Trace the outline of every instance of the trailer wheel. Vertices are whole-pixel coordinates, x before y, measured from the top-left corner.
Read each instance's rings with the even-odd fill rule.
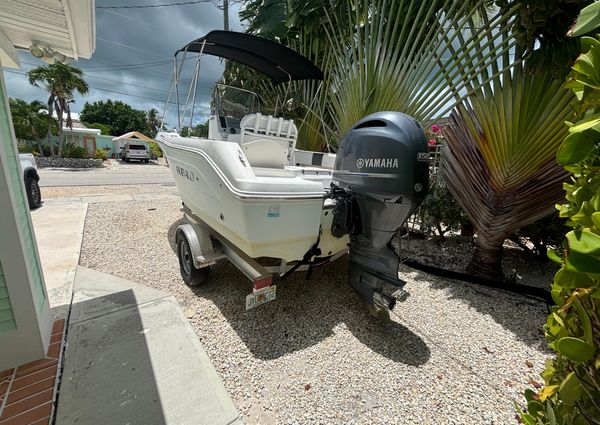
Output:
[[[41,200],[41,192],[38,181],[32,176],[28,176],[30,177],[26,177],[25,182],[26,191],[29,207],[31,209],[35,209],[40,207],[42,203]]]
[[[210,268],[209,266],[199,269],[195,268],[189,243],[183,232],[179,231],[176,236],[177,253],[180,267],[180,273],[186,285],[194,287],[204,284],[208,279],[210,272]]]

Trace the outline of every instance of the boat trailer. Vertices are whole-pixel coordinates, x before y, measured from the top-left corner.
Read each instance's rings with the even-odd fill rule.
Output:
[[[246,296],[246,306],[247,310],[276,299],[276,286],[273,282],[274,275],[284,278],[293,271],[310,271],[312,264],[287,263],[283,258],[278,266],[263,266],[243,252],[238,248],[192,213],[190,209],[183,204],[184,223],[178,226],[176,232],[177,255],[179,260],[181,274],[184,281],[188,286],[194,287],[205,283],[208,278],[210,267],[216,264],[218,260],[227,259],[252,282],[253,291]],[[335,261],[348,252],[345,250],[323,260],[319,265]]]

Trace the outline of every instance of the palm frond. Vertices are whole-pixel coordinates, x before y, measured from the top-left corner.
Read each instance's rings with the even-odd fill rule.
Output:
[[[328,34],[336,59],[330,79],[329,99],[338,139],[358,120],[368,114],[379,111],[394,110],[408,113],[426,125],[448,112],[464,98],[503,70],[498,68],[498,59],[512,48],[514,41],[504,36],[513,16],[509,13],[489,15],[485,1],[442,0],[427,2],[412,0],[393,1],[389,0],[348,0],[346,13],[331,16]],[[336,43],[338,29],[358,20],[362,22],[348,43]]]
[[[562,185],[567,176],[566,171],[556,163],[555,159],[558,148],[569,132],[564,122],[573,119],[574,113],[569,105],[574,99],[572,92],[564,88],[562,80],[556,79],[550,69],[532,71],[527,65],[522,63],[513,67],[512,72],[498,76],[474,93],[451,113],[449,126],[443,130],[447,141],[442,154],[441,173],[448,187],[471,220],[479,235],[479,243],[492,250],[501,248],[503,240],[519,228],[531,223],[549,214],[563,197]],[[482,274],[488,273],[493,267],[476,257],[472,263],[472,271]],[[497,267],[500,259],[492,259]]]

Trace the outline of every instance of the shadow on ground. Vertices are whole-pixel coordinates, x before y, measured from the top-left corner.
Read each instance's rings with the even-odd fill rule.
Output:
[[[467,303],[471,307],[483,314],[490,316],[494,321],[502,326],[528,345],[542,350],[546,349],[547,342],[544,337],[543,327],[548,311],[546,304],[540,300],[498,289],[490,288],[467,282],[438,277],[407,267],[405,271],[410,272],[414,280],[427,282],[428,286],[431,290],[440,290],[449,291],[449,299],[457,299]]]
[[[147,328],[143,324],[133,291],[127,290],[108,295],[74,303],[72,322],[69,327],[69,341],[65,357],[65,364],[57,414],[57,423],[97,424],[102,423],[150,423],[159,425],[167,423],[162,407],[161,398],[156,381],[156,376],[146,339]]]
[[[342,258],[328,266],[314,270],[310,280],[306,281],[304,272],[294,273],[283,281],[277,279],[277,301],[245,311],[245,296],[251,292],[251,285],[248,279],[229,262],[221,261],[212,268],[209,282],[192,290],[197,296],[209,299],[216,305],[243,342],[257,358],[268,360],[315,345],[331,336],[336,328],[344,326],[363,344],[379,354],[393,361],[415,366],[424,364],[430,359],[430,350],[420,336],[397,322],[383,322],[369,315],[366,308],[346,283],[347,258]],[[182,221],[178,220],[171,225],[168,232],[171,247],[175,253],[174,237],[177,227]]]

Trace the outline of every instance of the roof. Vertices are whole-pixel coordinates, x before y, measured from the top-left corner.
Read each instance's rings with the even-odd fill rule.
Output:
[[[117,137],[115,137],[111,140],[115,141],[129,139],[137,139],[148,142],[153,142],[154,140],[148,137],[141,133],[134,131],[130,132],[129,132]]]
[[[101,130],[99,129],[89,128],[85,125],[78,119],[72,119],[72,128],[67,127],[66,124],[62,126],[63,132],[77,133],[88,134],[101,135]],[[53,115],[56,116],[55,112]]]
[[[68,128],[70,127],[64,126],[62,127],[62,131],[65,133],[70,133],[87,134],[100,135],[102,130],[98,129],[93,129],[85,127],[83,128],[74,126],[73,124],[73,128]]]
[[[1,0],[0,15],[0,60],[4,67],[19,68],[19,57],[15,49],[28,50],[35,45],[45,61],[65,61],[67,57],[76,60],[80,58],[89,58],[93,53],[95,46],[95,11],[94,0],[79,0],[75,1],[57,0]]]
[[[250,67],[264,74],[277,83],[286,82],[292,80],[301,80],[310,79],[323,80],[323,74],[321,70],[306,58],[293,50],[283,45],[267,39],[249,34],[229,31],[216,30],[210,32],[206,35],[189,43],[176,52],[175,55],[182,51],[202,53],[233,60]],[[203,51],[201,48],[206,41]]]
[[[89,128],[80,121],[81,120],[76,119],[72,119],[72,127],[75,128],[83,129],[87,129]]]

